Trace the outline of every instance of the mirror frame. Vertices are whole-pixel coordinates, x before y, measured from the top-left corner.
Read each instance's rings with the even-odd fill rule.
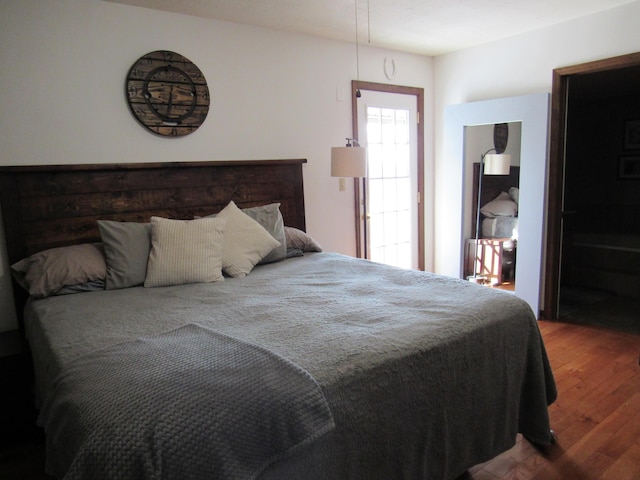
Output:
[[[519,212],[518,230],[519,234],[516,258],[516,281],[515,294],[529,304],[538,319],[540,314],[544,268],[543,258],[545,235],[548,151],[549,107],[550,94],[542,93],[507,98],[473,102],[445,107],[444,126],[444,159],[443,166],[445,178],[459,178],[447,196],[450,201],[441,210],[443,217],[448,219],[446,241],[438,251],[439,258],[443,259],[441,273],[463,279],[464,251],[464,224],[466,198],[472,194],[464,191],[465,168],[465,127],[501,123],[522,122],[521,141],[520,182],[519,201],[523,207]]]

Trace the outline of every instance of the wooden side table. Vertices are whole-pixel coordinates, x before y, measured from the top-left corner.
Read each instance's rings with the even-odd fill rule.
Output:
[[[494,285],[500,285],[505,281],[512,278],[514,274],[515,263],[515,241],[509,238],[494,238],[490,239],[478,239],[477,258],[476,255],[476,243],[475,239],[468,240],[465,258],[465,278],[474,275],[474,265],[477,276],[485,278],[487,283]]]

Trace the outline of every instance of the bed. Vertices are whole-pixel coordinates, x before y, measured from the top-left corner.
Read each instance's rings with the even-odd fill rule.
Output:
[[[452,479],[513,446],[518,432],[539,446],[552,443],[547,406],[555,400],[556,389],[536,320],[528,305],[513,295],[452,278],[386,266],[325,251],[305,231],[302,173],[305,160],[270,160],[264,161],[11,167],[0,168],[1,199],[10,264],[36,258],[27,268],[49,268],[43,252],[75,252],[62,260],[76,265],[104,261],[107,273],[89,274],[79,283],[57,289],[34,275],[23,287],[41,286],[33,292],[14,284],[21,325],[33,357],[36,399],[46,438],[48,471],[58,478],[150,478]],[[147,273],[114,277],[113,245],[129,247],[137,242],[115,242],[103,228],[126,225],[148,233]],[[265,255],[253,243],[277,243]],[[200,267],[199,257],[215,267],[215,276]],[[285,243],[279,258],[263,261]],[[125,271],[138,264],[129,256]],[[248,242],[250,253],[236,251]],[[204,250],[204,257],[183,253]]]

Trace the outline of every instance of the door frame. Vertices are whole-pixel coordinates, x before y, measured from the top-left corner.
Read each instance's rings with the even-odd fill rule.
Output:
[[[567,106],[569,91],[569,80],[572,76],[625,68],[629,67],[640,66],[640,52],[628,54],[571,66],[558,68],[553,70],[551,102],[548,189],[547,230],[544,293],[544,303],[541,318],[552,320],[558,319],[559,307],[561,251],[562,245],[562,219],[564,180],[564,161],[566,145],[566,124]]]
[[[425,267],[425,258],[424,245],[425,241],[424,196],[424,128],[423,123],[424,113],[424,88],[402,86],[353,80],[351,96],[352,100],[352,129],[354,138],[358,139],[358,125],[357,106],[358,94],[360,90],[399,94],[412,95],[416,97],[417,124],[417,182],[418,196],[417,200],[418,230],[418,268],[423,271]],[[363,244],[366,246],[366,224],[361,200],[364,194],[365,184],[363,179],[354,178],[354,197],[356,217],[356,254],[358,258],[365,258]]]

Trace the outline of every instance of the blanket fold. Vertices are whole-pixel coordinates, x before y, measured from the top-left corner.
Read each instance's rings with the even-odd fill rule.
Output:
[[[93,478],[110,479],[150,479],[255,478],[270,464],[311,443],[334,428],[333,418],[321,389],[312,377],[299,366],[265,349],[194,324],[190,324],[171,331],[106,348],[80,357],[69,364],[55,382],[54,392],[43,405],[40,421],[47,430],[48,470],[66,480]]]

